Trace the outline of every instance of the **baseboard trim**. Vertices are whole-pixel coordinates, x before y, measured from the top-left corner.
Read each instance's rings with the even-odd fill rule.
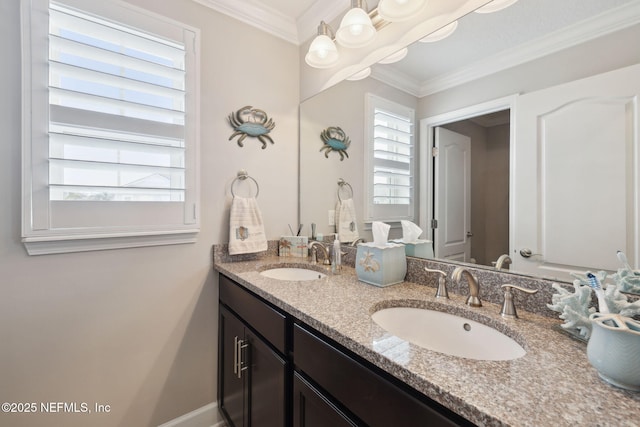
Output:
[[[169,421],[157,427],[222,427],[226,426],[225,422],[221,418],[218,411],[218,407],[216,401]]]

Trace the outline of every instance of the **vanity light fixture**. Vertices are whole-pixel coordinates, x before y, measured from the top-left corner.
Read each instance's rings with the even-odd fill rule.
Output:
[[[441,28],[419,40],[420,42],[427,43],[439,41],[444,39],[450,36],[457,29],[458,25],[458,21],[457,20]]]
[[[352,81],[356,81],[364,79],[368,77],[371,73],[371,69],[372,68],[368,67],[363,70],[359,72],[354,74],[346,79],[347,80]]]
[[[390,55],[383,59],[378,62],[380,64],[389,64],[397,62],[403,59],[408,53],[408,48],[406,47]]]
[[[411,18],[425,6],[427,0],[380,0],[378,7],[378,13],[380,17],[386,21],[393,22],[403,21]]]
[[[336,40],[342,46],[348,48],[358,48],[366,46],[373,41],[376,35],[376,30],[368,14],[363,7],[364,0],[351,0],[352,7],[345,15],[342,19],[340,26],[336,33]]]
[[[494,0],[489,3],[475,10],[476,13],[492,13],[506,8],[512,5],[519,0]]]
[[[333,66],[337,63],[339,56],[336,46],[332,38],[333,35],[330,26],[323,21],[322,20],[318,28],[318,34],[311,44],[309,48],[308,52],[305,56],[305,62],[310,66],[316,68],[328,68]]]

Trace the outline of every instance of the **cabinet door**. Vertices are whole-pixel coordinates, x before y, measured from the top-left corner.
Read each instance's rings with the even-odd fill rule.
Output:
[[[294,373],[293,388],[293,427],[324,427],[328,426],[337,427],[354,427],[357,425],[349,419],[297,373]]]
[[[244,326],[240,320],[223,307],[219,305],[219,341],[218,382],[218,401],[220,410],[223,411],[231,427],[242,427],[244,423],[245,403],[245,384],[247,375],[244,373],[239,379],[236,366],[237,356],[236,339],[244,339]]]
[[[248,402],[249,408],[250,426],[271,427],[285,427],[287,406],[285,396],[285,389],[287,362],[282,358],[263,341],[247,329],[246,338],[249,345],[242,356],[246,367],[248,363],[249,383]]]

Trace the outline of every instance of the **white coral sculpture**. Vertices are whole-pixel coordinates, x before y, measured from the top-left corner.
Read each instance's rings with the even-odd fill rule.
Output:
[[[590,338],[591,330],[591,323],[588,317],[597,310],[593,307],[589,307],[591,300],[591,288],[581,284],[579,279],[574,281],[573,286],[576,292],[571,292],[557,283],[553,283],[552,287],[559,293],[552,295],[552,304],[548,304],[547,307],[554,311],[561,313],[559,317],[565,321],[561,326],[566,329],[577,329],[580,335],[586,339]]]
[[[629,302],[627,296],[621,292],[617,285],[608,285],[605,290],[605,298],[611,313],[617,313],[623,316],[632,317],[640,314],[640,299],[632,303]]]
[[[629,270],[628,268],[620,268],[612,277],[616,285],[620,291],[630,293],[640,294],[640,275],[636,274],[633,270]]]
[[[552,304],[548,304],[547,307],[554,311],[561,313],[559,317],[565,321],[561,326],[567,330],[577,329],[580,335],[586,339],[590,337],[592,325],[589,319],[589,315],[597,311],[595,307],[590,307],[593,300],[591,294],[592,290],[586,278],[576,274],[572,274],[575,279],[573,285],[575,291],[573,293],[556,283],[551,284],[553,288],[559,293],[552,295]],[[624,316],[631,317],[640,314],[640,299],[632,303],[628,301],[627,296],[621,292],[617,284],[607,284],[604,291],[605,301],[610,313],[616,313]],[[607,275],[604,270],[595,274],[598,279],[603,283]]]

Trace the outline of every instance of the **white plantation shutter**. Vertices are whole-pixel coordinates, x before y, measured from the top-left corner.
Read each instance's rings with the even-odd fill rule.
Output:
[[[24,82],[24,150],[27,154],[23,182],[23,239],[30,253],[42,253],[34,242],[75,241],[71,248],[53,248],[54,253],[101,248],[102,243],[85,243],[89,239],[102,239],[105,248],[137,246],[194,241],[198,226],[197,204],[198,200],[197,160],[198,142],[198,103],[197,30],[120,2],[67,0],[60,2],[41,0],[23,0],[23,27],[30,28],[22,48],[32,61],[24,63],[31,71],[31,79]],[[133,236],[145,236],[134,242]],[[118,238],[126,244],[118,247]]]
[[[414,110],[378,97],[368,93],[367,106],[368,117],[367,142],[367,161],[368,203],[367,220],[397,221],[404,219],[412,220],[414,215],[414,166],[415,161],[413,128],[414,124]]]
[[[185,101],[185,50],[183,46],[56,4],[51,4],[49,32],[49,188],[50,200],[184,201]]]

